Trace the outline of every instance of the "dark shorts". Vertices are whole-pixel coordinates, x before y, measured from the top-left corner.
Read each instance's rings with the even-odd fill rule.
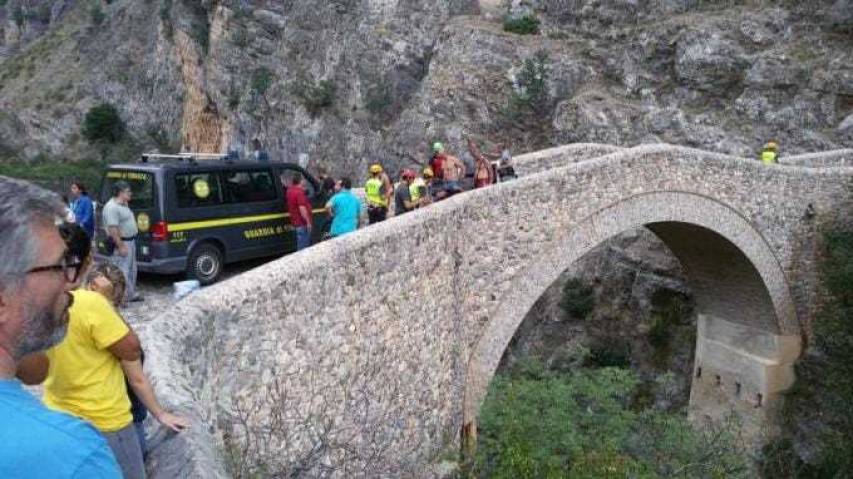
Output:
[[[368,213],[369,223],[371,224],[383,221],[387,218],[387,208],[384,207],[368,206]]]

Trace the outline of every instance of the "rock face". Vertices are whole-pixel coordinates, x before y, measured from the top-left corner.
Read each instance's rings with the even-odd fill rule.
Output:
[[[424,161],[428,143],[439,138],[460,154],[467,134],[487,143],[506,142],[518,153],[569,142],[596,141],[627,145],[662,141],[752,157],[767,138],[778,138],[783,154],[853,145],[848,120],[853,111],[853,54],[851,50],[851,4],[847,0],[783,3],[762,1],[720,6],[690,0],[645,1],[555,0],[474,1],[374,0],[264,2],[252,0],[173,0],[89,2],[62,0],[7,0],[0,8],[0,152],[3,158],[30,158],[40,155],[68,161],[101,154],[79,135],[82,117],[91,106],[106,101],[117,105],[133,136],[112,160],[122,159],[142,149],[249,152],[251,140],[258,137],[274,159],[307,159],[311,166],[325,165],[335,174],[360,176],[369,161],[383,160],[391,170]],[[535,15],[540,21],[540,35],[519,35],[502,31],[501,15]],[[538,72],[532,88],[541,92],[529,98],[530,72]]]

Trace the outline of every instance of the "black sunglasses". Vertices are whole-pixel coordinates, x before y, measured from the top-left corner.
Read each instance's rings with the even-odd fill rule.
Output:
[[[66,257],[61,260],[62,261],[58,264],[36,267],[28,270],[26,274],[38,273],[38,272],[61,271],[64,275],[66,280],[70,283],[76,282],[82,269],[84,263],[82,261],[76,260],[76,258],[70,260]]]

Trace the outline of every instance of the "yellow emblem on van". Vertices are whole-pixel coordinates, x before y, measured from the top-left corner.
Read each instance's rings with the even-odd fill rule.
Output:
[[[210,193],[210,189],[209,185],[207,181],[203,179],[198,179],[193,182],[193,189],[194,193],[197,197],[201,199],[205,199],[209,197]]]
[[[144,213],[140,213],[137,217],[137,226],[139,231],[144,233],[149,231],[150,227],[150,217]]]

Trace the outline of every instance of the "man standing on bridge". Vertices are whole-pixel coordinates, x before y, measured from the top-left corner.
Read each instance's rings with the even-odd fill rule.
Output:
[[[768,165],[778,164],[778,145],[774,140],[770,140],[765,146],[761,154],[761,159],[763,164]]]
[[[291,180],[291,185],[286,192],[286,202],[291,224],[295,228],[296,236],[296,250],[299,251],[311,246],[311,233],[313,224],[312,219],[312,207],[303,188],[303,177],[299,174],[294,174]]]
[[[356,231],[358,227],[359,218],[361,210],[361,203],[357,197],[351,192],[352,182],[350,178],[346,177],[340,180],[340,190],[329,201],[326,206],[332,219],[330,234],[333,238]]]
[[[102,216],[106,232],[116,245],[110,260],[123,271],[127,281],[126,301],[141,301],[142,297],[136,294],[137,267],[136,248],[136,241],[138,233],[138,229],[135,217],[129,206],[132,196],[131,185],[125,181],[116,181],[112,187],[113,197],[104,206]]]

